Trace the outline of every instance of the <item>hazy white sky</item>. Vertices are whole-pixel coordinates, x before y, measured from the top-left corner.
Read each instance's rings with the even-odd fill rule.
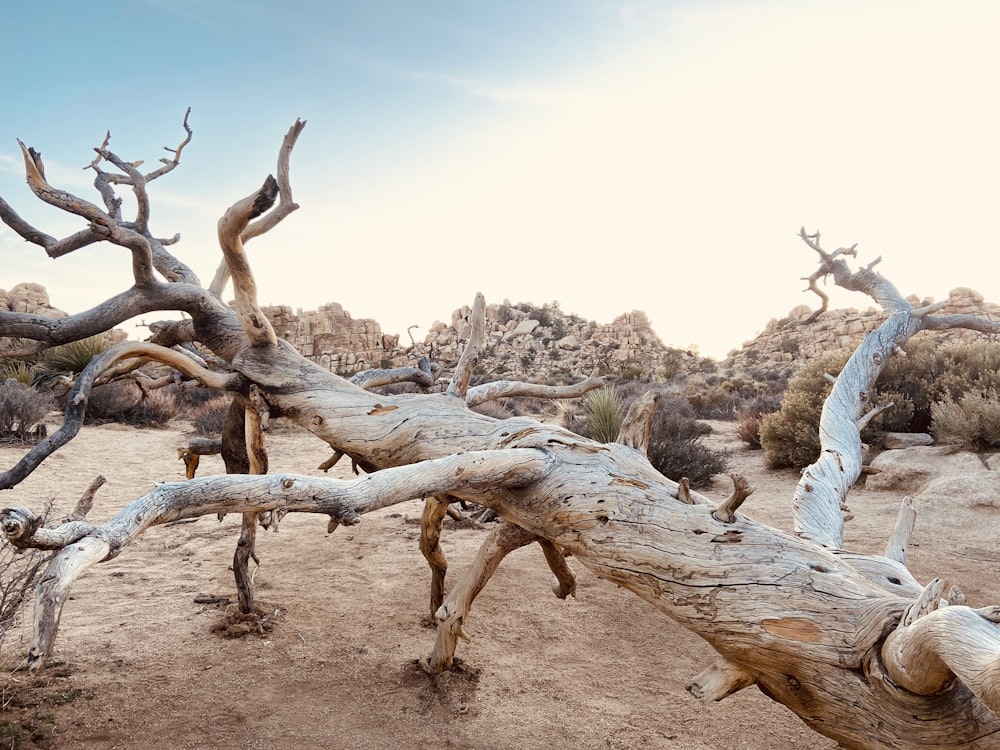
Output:
[[[392,334],[443,319],[481,290],[489,301],[560,302],[563,309],[604,323],[633,308],[646,311],[664,342],[721,357],[798,303],[815,303],[801,289],[816,263],[796,235],[799,226],[822,230],[828,249],[857,242],[863,262],[882,256],[881,270],[904,292],[942,299],[953,286],[971,286],[1000,303],[998,241],[989,228],[1000,196],[999,4],[992,0],[939,2],[879,0],[517,0],[510,2],[375,0],[352,2],[232,0],[21,0],[7,7],[0,33],[0,194],[49,234],[67,234],[81,225],[33,199],[24,184],[16,137],[43,152],[51,182],[96,200],[83,169],[108,128],[113,151],[154,164],[163,145],[177,145],[187,105],[195,135],[178,170],[152,186],[154,231],[184,238],[174,251],[208,282],[219,259],[214,224],[227,205],[255,189],[273,166],[282,135],[297,116],[309,120],[292,160],[293,188],[301,209],[270,235],[249,245],[262,302],[309,309],[336,300],[357,317],[374,317]],[[0,288],[28,280],[45,283],[56,305],[76,312],[131,284],[127,252],[113,246],[90,248],[54,262],[0,225]],[[866,307],[868,299],[835,294],[834,305]]]

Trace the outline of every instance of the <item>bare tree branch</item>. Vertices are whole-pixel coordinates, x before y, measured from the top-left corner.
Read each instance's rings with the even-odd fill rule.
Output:
[[[176,352],[153,345],[137,342],[124,342],[96,355],[77,378],[67,400],[64,421],[60,428],[36,444],[10,469],[0,473],[0,490],[12,488],[21,482],[49,456],[76,436],[83,424],[88,397],[95,382],[100,375],[117,361],[138,356],[164,363],[217,388],[237,388],[241,378],[236,374],[225,376],[201,368],[188,358]]]
[[[240,235],[251,219],[269,209],[277,196],[278,186],[273,177],[269,176],[259,190],[233,205],[219,221],[219,242],[234,281],[235,309],[245,333],[253,344],[268,344],[273,346],[276,342],[276,336],[271,324],[257,303],[257,290],[252,271],[247,261]]]
[[[277,180],[279,199],[277,206],[257,220],[247,225],[240,235],[244,245],[252,239],[271,230],[300,206],[293,201],[290,177],[290,157],[298,138],[306,124],[305,120],[297,119],[286,134],[279,152],[277,167]],[[226,284],[231,275],[227,260],[224,256],[218,267],[209,288],[215,294],[221,297]]]
[[[92,230],[109,241],[127,248],[132,252],[133,276],[137,286],[153,283],[151,250],[147,239],[136,231],[122,227],[115,220],[92,203],[79,198],[68,192],[54,188],[46,181],[40,154],[27,147],[19,140],[18,142],[23,154],[28,184],[34,194],[42,201],[68,212],[82,217],[91,223]]]
[[[486,383],[469,388],[465,399],[468,406],[472,407],[495,399],[513,397],[532,397],[548,399],[554,399],[577,398],[604,384],[604,378],[597,375],[597,368],[586,379],[577,383],[564,386],[553,386],[515,381],[500,380]]]

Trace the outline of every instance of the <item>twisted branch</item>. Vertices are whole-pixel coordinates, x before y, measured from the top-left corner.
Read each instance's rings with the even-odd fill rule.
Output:
[[[277,165],[277,187],[279,195],[278,205],[258,220],[247,225],[240,233],[240,240],[244,245],[252,239],[271,230],[300,206],[293,201],[290,177],[290,157],[298,138],[306,124],[305,120],[297,119],[285,135],[279,153]],[[222,258],[209,288],[214,294],[221,297],[226,284],[232,275],[227,258]]]

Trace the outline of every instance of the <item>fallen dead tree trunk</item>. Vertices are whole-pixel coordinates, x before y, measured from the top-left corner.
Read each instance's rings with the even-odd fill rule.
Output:
[[[998,608],[974,609],[946,602],[941,580],[921,587],[905,569],[905,538],[912,521],[906,504],[885,556],[861,555],[842,550],[842,505],[861,468],[859,431],[865,397],[888,358],[917,330],[962,325],[997,331],[998,325],[959,317],[935,318],[931,309],[915,310],[871,266],[852,273],[843,258],[851,251],[824,252],[816,234],[802,237],[821,257],[810,283],[831,274],[839,285],[870,295],[891,313],[887,323],[867,337],[843,371],[823,412],[821,459],[805,472],[796,495],[796,535],[755,522],[738,509],[752,491],[738,479],[730,499],[718,505],[655,472],[645,456],[642,408],[615,444],[601,444],[523,417],[500,421],[471,411],[470,375],[482,328],[482,298],[474,306],[472,338],[444,393],[387,396],[366,391],[314,365],[277,338],[260,310],[242,243],[281,192],[288,173],[233,206],[220,223],[220,241],[238,301],[232,311],[181,274],[168,285],[153,279],[149,234],[47,186],[37,154],[25,148],[26,171],[36,195],[82,215],[109,239],[132,249],[136,287],[117,303],[63,323],[78,333],[114,324],[122,310],[171,301],[192,314],[191,333],[231,366],[216,385],[236,393],[247,425],[243,443],[224,436],[222,448],[254,469],[261,410],[295,420],[371,475],[344,488],[331,480],[310,480],[310,500],[290,498],[306,480],[288,475],[215,478],[162,486],[101,527],[79,521],[45,530],[28,510],[5,510],[3,528],[16,545],[63,548],[40,594],[32,667],[39,668],[55,637],[59,608],[72,582],[90,565],[115,553],[150,523],[215,512],[280,515],[284,511],[328,512],[339,524],[352,520],[372,503],[386,504],[417,496],[434,497],[438,508],[454,498],[476,502],[497,511],[511,525],[491,534],[476,560],[438,609],[438,640],[424,667],[431,673],[449,668],[471,601],[507,552],[530,541],[540,541],[556,577],[556,592],[565,595],[573,585],[562,555],[567,552],[599,576],[635,593],[715,647],[720,659],[691,681],[688,690],[704,700],[719,700],[754,683],[821,733],[850,748],[999,748],[1000,739]],[[53,342],[65,331],[28,315],[0,314],[0,333]],[[110,367],[118,354],[99,360],[78,382],[71,402],[82,409],[98,369]],[[429,552],[442,515],[431,506],[421,530]],[[33,466],[17,465],[0,477],[1,486],[14,486]],[[29,240],[29,232],[0,207],[0,216]],[[184,365],[189,376],[207,380],[216,377]],[[247,486],[258,488],[263,499],[249,500]],[[335,505],[318,499],[341,492]],[[279,162],[292,150],[287,137]],[[46,447],[28,462],[43,461]]]

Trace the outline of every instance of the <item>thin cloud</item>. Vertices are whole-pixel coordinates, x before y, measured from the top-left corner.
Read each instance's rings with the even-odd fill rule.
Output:
[[[23,173],[23,162],[20,155],[15,156],[14,154],[0,152],[0,173],[9,174],[19,174]]]
[[[397,77],[432,85],[440,85],[456,89],[472,97],[503,103],[523,102],[536,103],[549,103],[563,99],[565,95],[558,89],[527,83],[510,83],[485,80],[432,72],[409,69],[391,68],[390,72]]]

